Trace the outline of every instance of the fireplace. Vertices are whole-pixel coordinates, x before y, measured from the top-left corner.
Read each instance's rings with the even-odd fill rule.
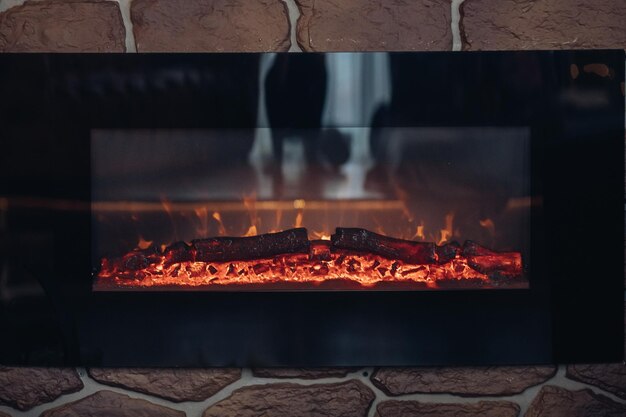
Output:
[[[623,272],[623,51],[564,51],[560,52],[303,54],[3,56],[3,81],[15,106],[3,108],[2,133],[12,145],[6,175],[19,179],[1,190],[9,230],[21,237],[28,229],[45,230],[49,239],[30,251],[37,267],[49,260],[46,276],[34,273],[55,318],[51,338],[28,343],[29,355],[20,355],[18,343],[4,348],[3,358],[18,363],[54,362],[121,366],[320,366],[535,363],[557,361],[610,361],[622,356]],[[22,343],[30,337],[24,314],[8,315],[4,322]]]

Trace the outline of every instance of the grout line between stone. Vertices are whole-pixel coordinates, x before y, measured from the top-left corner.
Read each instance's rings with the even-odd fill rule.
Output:
[[[290,39],[291,45],[288,52],[302,52],[302,50],[298,44],[296,35],[297,23],[300,16],[300,11],[297,5],[294,0],[282,0],[287,7],[290,26]]]
[[[460,30],[460,7],[464,0],[451,0],[451,26],[453,43],[452,47],[452,51],[462,51],[462,40]]]
[[[3,12],[15,6],[18,6],[23,4],[27,0],[0,0],[0,12]]]
[[[133,26],[131,17],[130,6],[131,0],[116,0],[119,6],[122,15],[123,21],[125,28],[125,40],[126,52],[133,53],[137,53],[136,42],[134,37]]]

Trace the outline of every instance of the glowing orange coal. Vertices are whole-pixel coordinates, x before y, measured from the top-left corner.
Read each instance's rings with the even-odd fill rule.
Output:
[[[392,289],[396,288],[433,289],[453,286],[483,288],[520,284],[522,276],[522,260],[519,252],[497,253],[471,242],[439,246],[392,239],[367,232],[371,236],[384,238],[391,242],[383,242],[381,248],[387,244],[396,245],[401,250],[407,245],[422,245],[431,252],[432,258],[412,262],[393,258],[377,252],[377,247],[370,251],[341,249],[334,241],[320,240],[306,241],[305,246],[294,246],[295,253],[283,253],[251,259],[256,252],[265,253],[266,247],[256,248],[254,238],[218,238],[195,241],[191,246],[179,241],[162,252],[155,249],[135,250],[117,259],[103,259],[95,284],[95,290],[147,288],[165,289],[170,288],[199,288],[211,290],[262,289]],[[249,246],[252,252],[241,254],[242,259],[219,260]],[[257,237],[265,245],[272,245],[272,239],[281,233]],[[206,249],[212,258],[206,258]],[[211,261],[201,259],[219,259]],[[290,229],[296,231],[305,229]]]

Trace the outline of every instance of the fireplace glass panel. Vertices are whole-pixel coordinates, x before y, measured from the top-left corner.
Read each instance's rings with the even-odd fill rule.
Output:
[[[94,290],[341,290],[498,289],[527,287],[531,197],[529,179],[530,129],[525,127],[360,127],[221,129],[95,129],[91,131],[92,173],[93,262],[97,271]],[[254,250],[296,236],[296,241],[259,254]],[[280,232],[307,229],[291,237]],[[353,241],[364,232],[364,240]]]

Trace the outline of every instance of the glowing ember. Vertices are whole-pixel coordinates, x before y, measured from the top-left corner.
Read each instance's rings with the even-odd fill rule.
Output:
[[[253,289],[292,289],[319,288],[332,289],[413,288],[436,289],[456,284],[479,288],[499,286],[522,281],[522,260],[519,252],[495,252],[469,241],[462,246],[454,242],[443,246],[384,237],[361,229],[338,229],[332,240],[307,241],[305,229],[293,229],[283,232],[244,238],[213,238],[194,241],[191,246],[180,241],[159,252],[156,248],[132,251],[119,259],[103,259],[95,284],[95,290],[146,288],[169,288],[236,289],[242,287]],[[365,245],[360,241],[354,239],[355,234],[366,240]],[[394,250],[399,254],[393,259]]]

